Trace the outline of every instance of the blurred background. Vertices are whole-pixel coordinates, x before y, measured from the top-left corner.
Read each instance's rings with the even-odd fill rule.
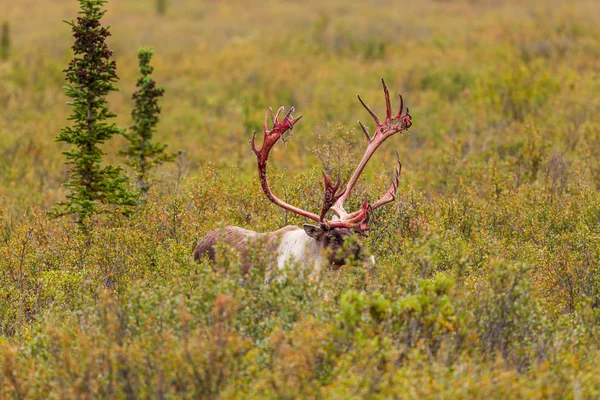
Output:
[[[538,174],[550,160],[581,173],[591,185],[600,186],[598,128],[590,127],[597,119],[600,96],[600,4],[595,1],[384,1],[260,1],[110,0],[103,23],[112,26],[109,44],[117,64],[120,92],[111,94],[108,103],[122,128],[130,125],[131,97],[138,74],[136,52],[141,45],[154,48],[155,80],[166,89],[157,139],[184,153],[178,165],[161,168],[162,174],[195,174],[201,166],[210,163],[221,169],[233,168],[239,176],[253,176],[255,160],[247,143],[253,131],[260,131],[266,107],[296,106],[296,115],[304,115],[287,147],[277,146],[272,157],[272,168],[283,168],[293,173],[323,167],[347,175],[358,159],[364,142],[356,121],[360,119],[373,129],[372,121],[355,97],[358,92],[380,116],[385,107],[379,79],[384,77],[392,93],[401,92],[413,116],[412,136],[395,137],[383,146],[367,170],[367,176],[376,175],[386,179],[393,165],[393,151],[398,150],[404,165],[402,184],[410,182],[427,194],[452,190],[459,178],[480,187],[481,173],[492,160],[519,185],[523,174]],[[33,1],[1,2],[0,19],[9,35],[8,51],[0,65],[0,195],[6,203],[41,205],[44,209],[64,196],[61,186],[68,174],[61,153],[66,147],[53,142],[70,112],[62,87],[65,83],[63,71],[72,56],[70,27],[62,21],[75,18],[79,4],[73,0]],[[115,152],[124,144],[119,138],[105,145],[109,162],[121,163]],[[533,160],[527,152],[543,151],[544,160]]]
[[[600,4],[596,1],[523,1],[501,0],[441,1],[318,1],[306,0],[236,1],[110,0],[103,23],[111,26],[109,45],[116,61],[120,92],[110,95],[109,108],[118,115],[119,127],[128,127],[137,73],[136,50],[143,45],[154,48],[155,80],[166,89],[157,139],[185,153],[180,163],[187,177],[209,162],[220,168],[235,168],[240,175],[253,174],[254,158],[247,143],[253,131],[260,130],[266,107],[296,106],[296,115],[304,115],[287,147],[276,146],[272,166],[296,172],[313,168],[344,169],[327,160],[346,149],[349,163],[357,159],[363,145],[358,118],[373,129],[370,118],[355,97],[358,92],[378,114],[385,110],[379,78],[385,78],[392,93],[401,91],[413,117],[412,135],[390,139],[372,162],[367,174],[388,175],[393,165],[393,151],[398,150],[404,165],[403,182],[414,182],[422,191],[435,193],[450,189],[457,178],[477,180],[477,171],[493,157],[514,167],[512,174],[525,173],[518,160],[528,148],[529,137],[550,157],[554,152],[598,187],[600,181],[597,160],[600,156],[597,126],[590,131],[585,124],[597,123],[600,100]],[[72,56],[70,27],[61,20],[75,19],[79,4],[73,0],[34,1],[0,2],[0,20],[9,32],[9,49],[0,66],[0,195],[6,203],[33,203],[46,207],[64,196],[61,186],[67,172],[61,152],[67,148],[53,142],[70,113],[62,87],[65,83],[63,71]],[[121,163],[115,153],[124,144],[117,139],[104,146],[110,162]],[[161,173],[176,174],[176,166],[164,167]]]

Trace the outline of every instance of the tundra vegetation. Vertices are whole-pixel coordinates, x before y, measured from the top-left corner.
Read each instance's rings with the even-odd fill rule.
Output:
[[[178,160],[157,170],[145,202],[130,216],[93,213],[86,233],[67,218],[53,219],[46,212],[65,197],[69,169],[54,139],[73,110],[66,106],[64,68],[73,57],[71,32],[61,20],[75,17],[79,6],[74,0],[0,2],[0,16],[10,24],[10,57],[0,63],[0,398],[366,398],[600,398],[600,112],[600,5],[594,0],[368,1],[269,1],[259,7],[243,1],[169,2],[168,12],[159,16],[152,1],[128,0],[109,2],[103,22],[111,26],[108,41],[117,65],[119,91],[105,97],[118,126],[131,126],[132,98],[138,76],[137,48],[146,44],[155,50],[153,77],[165,88],[155,139],[185,152]],[[365,116],[354,95],[359,92],[379,116],[384,113],[378,77],[403,95],[413,117],[412,134],[395,135],[377,153],[354,190],[348,209],[359,209],[365,193],[384,193],[390,183],[390,167],[398,149],[403,165],[396,202],[376,210],[369,237],[360,240],[377,256],[377,267],[371,270],[352,264],[310,280],[301,269],[290,268],[285,278],[264,285],[266,249],[254,248],[250,273],[242,275],[240,256],[224,245],[217,249],[214,262],[194,263],[192,247],[209,231],[229,224],[263,232],[306,221],[269,203],[261,191],[249,139],[260,129],[267,106],[294,106],[304,117],[284,147],[279,143],[270,153],[270,185],[284,200],[306,209],[322,201],[321,169],[347,179],[364,144],[360,126],[349,123]],[[117,135],[103,146],[105,165],[121,165],[125,138]]]

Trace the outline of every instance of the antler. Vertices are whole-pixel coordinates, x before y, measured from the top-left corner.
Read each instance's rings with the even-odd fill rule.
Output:
[[[398,152],[396,152],[396,161],[398,166],[395,170],[394,178],[393,178],[391,186],[388,190],[379,200],[374,203],[370,205],[371,209],[375,209],[390,202],[394,201],[399,183],[399,180],[402,168],[402,165],[400,161]]]
[[[368,229],[367,223],[370,211],[394,200],[398,186],[402,166],[397,155],[398,167],[389,189],[379,200],[371,204],[365,199],[360,209],[348,214],[344,209],[344,203],[354,187],[358,179],[372,155],[385,140],[396,133],[406,130],[412,125],[411,117],[407,108],[403,115],[403,98],[399,93],[400,105],[398,113],[392,116],[389,92],[385,83],[382,79],[386,102],[386,119],[381,123],[376,114],[357,96],[359,100],[373,118],[377,126],[374,135],[370,136],[365,126],[359,121],[361,127],[366,136],[368,143],[365,153],[343,191],[338,193],[340,186],[340,178],[333,184],[329,175],[323,171],[325,189],[324,194],[323,206],[319,215],[314,214],[291,205],[277,198],[272,192],[268,184],[266,173],[266,165],[269,153],[271,149],[287,130],[292,130],[294,126],[303,116],[292,118],[293,106],[286,114],[280,123],[278,119],[284,108],[280,107],[272,118],[273,126],[269,131],[267,123],[271,108],[266,111],[263,126],[264,137],[262,146],[259,150],[255,145],[256,132],[254,132],[250,143],[258,161],[258,169],[261,186],[264,192],[271,201],[281,207],[297,214],[332,227],[354,228],[357,232],[362,233]],[[325,215],[332,208],[339,216],[338,220],[329,221],[325,219]]]
[[[287,112],[281,122],[278,121],[279,115],[285,109],[281,106],[272,118],[273,122],[273,128],[269,130],[267,124],[269,114],[273,111],[270,107],[266,110],[263,126],[264,139],[263,144],[260,150],[256,148],[255,143],[256,132],[254,132],[250,142],[253,151],[256,155],[258,163],[258,169],[261,186],[264,192],[272,202],[285,209],[318,222],[321,220],[317,215],[293,206],[277,198],[272,192],[268,184],[266,173],[266,165],[269,153],[271,149],[287,130],[291,130],[302,116],[294,118],[291,115],[294,110],[293,107]]]
[[[368,145],[362,158],[347,184],[345,189],[331,208],[340,216],[340,222],[344,222],[348,221],[353,222],[362,217],[359,221],[363,221],[367,216],[368,211],[388,203],[394,200],[398,185],[401,168],[401,163],[397,159],[398,167],[390,189],[386,192],[382,198],[372,204],[368,204],[365,200],[361,209],[351,213],[347,213],[344,208],[344,204],[372,155],[385,140],[396,133],[407,130],[412,124],[411,116],[408,109],[403,114],[403,101],[402,96],[398,93],[400,104],[397,114],[393,116],[390,101],[389,92],[384,80],[382,79],[382,84],[385,96],[386,106],[386,118],[382,123],[377,116],[369,106],[365,104],[359,95],[356,95],[363,106],[373,118],[376,125],[376,129],[373,137],[369,134],[367,129],[359,120],[359,123],[367,139]]]

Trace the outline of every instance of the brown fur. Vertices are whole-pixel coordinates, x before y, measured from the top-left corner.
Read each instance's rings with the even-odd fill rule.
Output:
[[[241,254],[243,263],[243,272],[247,273],[250,267],[249,260],[247,256],[248,248],[255,245],[260,246],[265,250],[267,254],[273,255],[275,260],[280,240],[283,234],[290,231],[301,229],[297,227],[289,225],[276,231],[264,233],[261,233],[234,226],[229,226],[219,229],[211,231],[199,242],[194,251],[194,258],[198,263],[205,255],[214,262],[215,260],[215,253],[214,246],[218,243],[225,243],[231,246]]]

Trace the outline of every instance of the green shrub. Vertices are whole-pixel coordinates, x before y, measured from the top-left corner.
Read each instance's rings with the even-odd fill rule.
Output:
[[[478,85],[478,96],[487,107],[507,117],[521,121],[545,105],[549,98],[560,90],[559,82],[552,76],[552,72],[541,61],[530,64],[521,64],[509,65],[502,69],[496,69],[484,78],[480,78]]]

